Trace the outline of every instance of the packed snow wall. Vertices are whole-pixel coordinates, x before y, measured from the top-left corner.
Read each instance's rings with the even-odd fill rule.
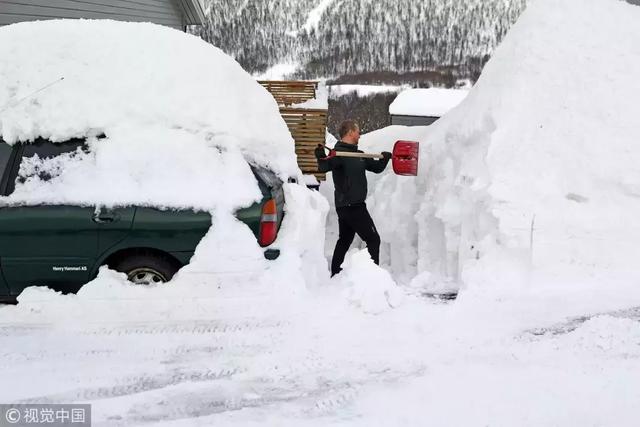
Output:
[[[605,285],[638,281],[640,270],[635,265],[635,248],[640,238],[640,227],[636,219],[640,213],[640,107],[637,102],[640,97],[640,8],[618,0],[539,0],[531,3],[487,64],[479,81],[463,103],[431,127],[414,137],[421,141],[420,175],[416,178],[398,177],[390,173],[373,179],[371,205],[383,242],[383,254],[397,277],[417,282],[438,276],[477,289],[511,288],[515,286],[595,283]],[[387,148],[404,134],[387,129],[363,136],[362,148]]]

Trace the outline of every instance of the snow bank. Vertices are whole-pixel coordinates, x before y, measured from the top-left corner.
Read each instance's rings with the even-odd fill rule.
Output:
[[[437,117],[441,117],[464,100],[468,93],[468,90],[454,89],[432,88],[419,88],[415,89],[408,89],[401,92],[389,106],[389,114],[396,115],[407,115]]]
[[[420,177],[415,178],[397,177],[387,172],[372,189],[374,218],[379,226],[391,264],[407,277],[426,271],[462,282],[473,288],[504,291],[528,285],[587,285],[613,286],[640,281],[635,249],[640,238],[637,218],[640,213],[640,151],[636,148],[640,137],[639,113],[640,83],[636,76],[640,65],[640,8],[616,0],[542,0],[531,3],[487,64],[482,75],[464,102],[417,138],[421,143]],[[363,145],[386,139],[388,144],[399,138],[376,133],[363,136]],[[397,200],[406,201],[405,210],[393,211]],[[397,226],[384,231],[384,217]],[[403,251],[392,249],[405,245]]]
[[[242,157],[255,164],[269,167],[285,179],[299,174],[295,159],[293,141],[271,95],[233,60],[218,49],[195,37],[165,27],[148,24],[85,20],[55,20],[0,27],[0,54],[4,59],[0,72],[0,136],[10,144],[42,137],[55,141],[106,135],[99,141],[92,141],[90,153],[58,159],[52,163],[25,165],[26,183],[19,186],[11,203],[46,202],[85,204],[151,204],[172,207],[190,206],[211,209],[211,203],[202,196],[226,189],[229,207],[246,205],[259,196],[254,180]],[[56,170],[55,178],[45,185],[29,172]],[[106,200],[98,200],[89,189],[105,196]],[[239,191],[229,192],[230,185]],[[158,184],[166,185],[161,192]]]

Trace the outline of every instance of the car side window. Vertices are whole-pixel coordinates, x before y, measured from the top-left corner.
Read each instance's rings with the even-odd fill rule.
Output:
[[[76,151],[78,147],[83,147],[85,143],[85,139],[75,139],[59,143],[54,143],[50,141],[42,139],[38,139],[31,143],[26,143],[22,144],[22,159],[29,158],[38,155],[38,158],[45,159],[53,158],[62,154]],[[20,162],[10,173],[7,188],[7,195],[10,195],[15,189],[16,180],[18,179],[19,167]],[[47,181],[51,177],[45,176],[39,176],[43,180]]]
[[[6,143],[0,139],[0,183],[7,169],[13,148]]]
[[[22,157],[32,157],[37,154],[41,159],[48,158],[52,158],[62,154],[76,151],[78,147],[82,147],[85,141],[80,139],[67,141],[62,143],[53,143],[47,140],[38,139],[34,142],[25,144],[23,150]]]

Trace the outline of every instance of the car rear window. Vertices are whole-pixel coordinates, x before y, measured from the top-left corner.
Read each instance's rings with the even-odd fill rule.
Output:
[[[24,143],[22,146],[22,158],[28,158],[37,155],[42,159],[47,158],[52,158],[62,154],[76,151],[78,147],[83,147],[85,143],[85,139],[74,139],[60,143],[56,143],[43,139],[38,139],[31,143]],[[13,168],[9,177],[6,194],[8,195],[12,194],[15,189],[16,181],[18,177],[19,168]],[[49,179],[49,177],[45,175],[39,177],[45,181]]]
[[[82,147],[85,141],[81,139],[70,140],[62,143],[55,143],[45,140],[39,139],[32,143],[25,144],[22,157],[31,157],[37,154],[41,158],[51,158],[62,154],[76,151],[78,147]]]
[[[7,144],[0,139],[0,182],[7,168],[12,150],[12,147]]]

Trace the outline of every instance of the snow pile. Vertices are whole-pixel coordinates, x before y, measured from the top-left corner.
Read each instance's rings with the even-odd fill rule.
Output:
[[[615,0],[533,1],[485,67],[483,74],[464,102],[417,138],[421,143],[419,178],[395,177],[389,171],[372,186],[373,215],[383,237],[383,257],[388,256],[396,274],[411,276],[426,271],[462,282],[472,287],[515,289],[522,285],[561,284],[583,285],[590,283],[611,286],[640,281],[636,250],[640,235],[637,218],[640,213],[640,150],[636,149],[640,135],[639,114],[640,82],[636,76],[640,65],[640,8]],[[363,136],[363,144],[391,145],[397,137],[389,138],[386,131]],[[393,210],[400,200],[410,212]]]
[[[42,137],[55,141],[90,137],[90,152],[62,157],[52,162],[35,162],[22,166],[23,181],[10,203],[49,202],[84,204],[137,204],[211,209],[213,202],[204,195],[228,194],[228,206],[244,206],[259,197],[254,179],[242,158],[273,170],[283,179],[299,174],[295,159],[293,141],[271,95],[233,60],[218,49],[195,37],[165,27],[149,24],[83,20],[58,20],[5,26],[0,29],[0,54],[5,60],[0,72],[0,136],[10,144]],[[53,171],[54,178],[44,186],[38,176]],[[104,195],[105,200],[97,200],[96,194]],[[91,139],[102,134],[107,138]]]
[[[468,91],[459,89],[427,88],[419,88],[415,89],[408,89],[401,92],[389,106],[389,114],[396,115],[406,115],[436,117],[442,116],[459,104],[466,98]]]
[[[349,303],[366,313],[377,314],[398,306],[402,303],[403,294],[394,281],[389,272],[374,264],[366,248],[357,252],[352,255],[345,261],[342,272],[335,278],[344,289],[343,293]]]

